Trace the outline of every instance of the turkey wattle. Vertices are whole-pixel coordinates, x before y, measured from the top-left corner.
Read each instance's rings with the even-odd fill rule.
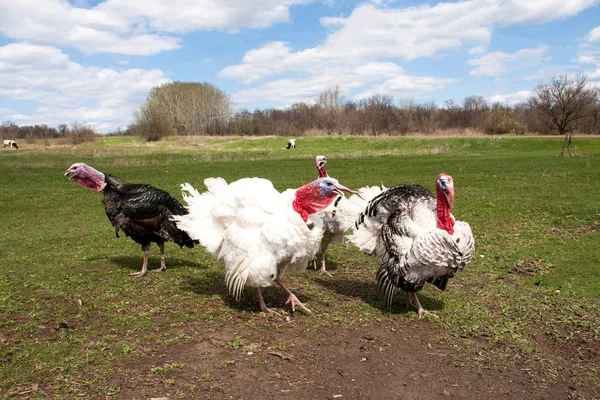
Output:
[[[441,290],[445,289],[449,279],[471,261],[475,246],[472,231],[468,223],[456,220],[451,213],[454,202],[454,182],[451,176],[443,173],[438,176],[436,183],[437,200],[428,189],[419,185],[401,185],[388,189],[371,200],[356,222],[355,231],[347,238],[361,250],[367,254],[375,254],[380,266],[377,276],[377,282],[384,293],[387,304],[391,307],[394,290],[397,288],[405,291],[405,303],[417,309],[420,319],[423,314],[435,315],[422,308],[416,293],[428,282],[433,284]]]
[[[161,254],[161,267],[154,271],[162,271],[166,269],[164,254],[164,243],[171,240],[181,247],[185,246],[190,248],[194,247],[194,242],[186,233],[178,229],[170,219],[174,215],[186,214],[187,210],[175,199],[169,193],[146,184],[137,184],[129,183],[115,176],[98,171],[84,163],[74,163],[66,170],[65,175],[87,189],[103,193],[103,202],[106,214],[114,227],[116,236],[119,237],[119,230],[123,230],[125,234],[141,245],[144,255],[142,271],[129,274],[134,277],[140,277],[146,274],[150,246],[152,242],[157,243]]]
[[[274,312],[266,306],[260,288],[278,284],[290,295],[286,303],[290,303],[293,312],[296,306],[307,312],[311,312],[281,281],[289,270],[304,270],[315,254],[323,234],[321,219],[315,214],[326,208],[342,193],[352,191],[332,178],[320,178],[295,190],[290,189],[282,193],[278,192],[269,180],[258,178],[245,178],[228,184],[223,178],[207,178],[204,182],[208,190],[201,194],[189,184],[183,184],[182,189],[189,214],[173,217],[179,228],[187,232],[191,238],[197,240],[212,254],[226,263],[225,282],[230,292],[238,301],[245,286],[256,287],[262,312]]]

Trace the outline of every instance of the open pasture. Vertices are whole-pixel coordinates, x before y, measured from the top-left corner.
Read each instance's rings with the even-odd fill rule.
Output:
[[[296,149],[286,150],[287,138],[179,138],[151,144],[130,138],[102,138],[94,144],[68,146],[57,143],[24,143],[17,151],[0,151],[0,398],[238,398],[418,398],[600,398],[600,384],[600,138],[575,138],[576,156],[557,158],[563,138],[299,138]],[[472,224],[477,246],[473,263],[451,280],[445,293],[427,285],[419,294],[424,306],[441,317],[416,320],[416,312],[406,310],[399,293],[390,312],[386,310],[375,285],[376,260],[341,246],[329,246],[328,263],[333,279],[309,269],[303,274],[289,274],[285,280],[314,313],[289,315],[281,288],[264,290],[266,303],[282,312],[282,316],[260,314],[255,291],[248,288],[239,304],[225,291],[223,265],[200,248],[182,249],[170,242],[166,246],[167,271],[132,280],[127,274],[140,268],[143,254],[130,238],[116,238],[100,201],[101,196],[68,181],[62,174],[71,163],[82,162],[132,182],[147,183],[165,190],[181,200],[179,184],[187,181],[202,191],[205,177],[220,176],[230,181],[254,175],[271,180],[277,189],[297,187],[316,178],[315,155],[327,155],[329,174],[348,187],[382,184],[417,183],[432,189],[439,171],[453,175],[456,187],[455,217]],[[158,247],[151,247],[150,270],[159,266]]]

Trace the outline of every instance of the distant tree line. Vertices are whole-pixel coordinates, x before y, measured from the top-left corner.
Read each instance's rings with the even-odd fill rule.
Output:
[[[65,124],[61,124],[57,127],[49,127],[47,124],[19,126],[11,121],[6,121],[0,124],[0,139],[9,139],[23,141],[30,143],[40,139],[45,140],[49,143],[50,139],[62,138],[66,142],[73,144],[78,144],[86,142],[94,142],[96,134],[93,128],[87,125],[76,122],[73,122],[69,125]]]
[[[448,133],[453,134],[565,134],[565,145],[573,133],[600,134],[600,96],[598,90],[587,84],[585,75],[572,78],[558,74],[547,83],[540,83],[526,101],[516,105],[489,102],[480,95],[468,96],[460,102],[448,99],[441,107],[432,101],[417,102],[412,99],[397,99],[385,94],[375,94],[358,101],[348,100],[342,95],[338,86],[325,89],[313,103],[300,102],[283,109],[276,108],[233,111],[229,96],[210,83],[173,82],[153,88],[144,104],[134,113],[134,122],[124,130],[118,129],[109,135],[136,135],[151,141],[174,135],[262,135],[298,136],[311,135],[395,135]],[[74,144],[94,139],[93,129],[77,123],[52,128],[45,125],[19,126],[9,121],[0,125],[1,138],[33,140],[62,137]]]
[[[173,82],[153,89],[146,102],[135,115],[135,123],[128,128],[128,133],[145,137],[149,140],[156,140],[169,135],[269,135],[292,136],[317,135],[388,135],[433,134],[437,132],[487,134],[535,134],[600,133],[600,97],[597,90],[586,85],[586,75],[575,78],[560,75],[555,77],[548,83],[540,83],[530,98],[519,104],[512,106],[500,103],[489,103],[484,97],[476,95],[466,97],[459,103],[449,99],[440,107],[432,101],[418,103],[411,99],[395,100],[391,95],[375,94],[358,101],[350,101],[342,95],[338,86],[325,89],[315,101],[310,103],[302,102],[283,109],[273,108],[232,112],[229,98],[220,90],[209,84]]]

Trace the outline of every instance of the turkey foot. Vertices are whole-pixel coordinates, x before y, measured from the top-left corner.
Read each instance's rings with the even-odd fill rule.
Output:
[[[281,279],[278,278],[274,280],[278,285],[282,287],[289,295],[289,297],[285,304],[291,303],[292,311],[293,313],[295,310],[295,306],[297,306],[301,309],[308,313],[312,313],[304,304],[300,302],[296,296],[285,286],[281,280]]]
[[[421,307],[418,311],[419,316],[418,319],[421,319],[422,317],[422,315],[426,315],[434,317],[439,319],[439,316],[434,313],[430,312],[426,310]]]
[[[290,295],[288,299],[285,304],[291,303],[292,312],[295,312],[295,306],[297,306],[308,313],[312,313],[304,304],[300,302],[296,296],[294,294],[290,293]]]
[[[423,315],[434,316],[432,317],[439,318],[436,314],[428,311],[423,308],[416,294],[417,293],[412,292],[410,293],[405,293],[405,300],[406,304],[411,306],[417,309],[418,315],[418,319],[421,319]]]
[[[325,263],[323,263],[322,266],[319,271],[322,274],[324,274],[331,278],[334,276],[329,272],[326,269]]]
[[[147,271],[148,270],[144,268],[142,271],[131,273],[128,275],[134,278],[138,278],[143,276],[146,275]]]

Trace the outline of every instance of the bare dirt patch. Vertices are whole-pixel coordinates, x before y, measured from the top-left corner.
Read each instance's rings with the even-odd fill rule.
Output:
[[[492,355],[493,346],[484,341],[477,342],[457,340],[451,343],[440,340],[441,327],[426,321],[399,321],[390,316],[379,323],[350,328],[339,326],[312,330],[311,325],[320,317],[298,315],[288,320],[266,318],[261,322],[254,317],[244,323],[243,318],[214,332],[197,332],[194,342],[157,349],[153,355],[121,368],[110,380],[108,387],[120,388],[115,398],[149,399],[154,397],[224,399],[377,399],[381,398],[426,399],[450,398],[455,399],[540,399],[599,398],[600,390],[596,381],[580,387],[573,383],[573,359],[580,357],[583,348],[586,355],[599,353],[600,344],[587,342],[584,346],[558,344],[544,337],[543,344],[544,353],[533,358],[522,358],[515,362],[495,362]],[[545,370],[544,365],[552,365],[550,370]]]

